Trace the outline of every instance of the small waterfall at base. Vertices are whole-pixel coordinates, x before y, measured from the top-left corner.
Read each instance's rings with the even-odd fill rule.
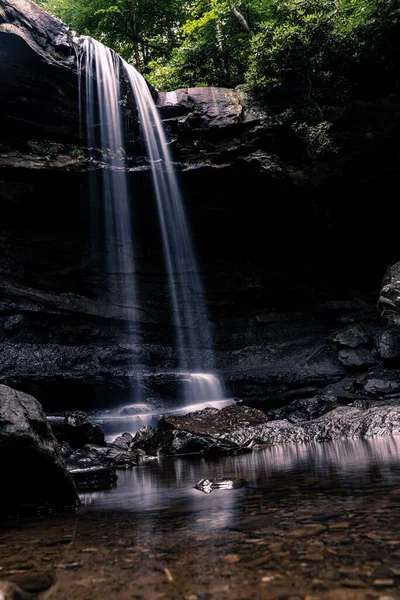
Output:
[[[78,39],[78,61],[80,81],[80,95],[85,101],[85,120],[89,144],[94,150],[100,141],[102,151],[108,153],[108,167],[102,170],[102,190],[92,191],[93,221],[97,235],[104,229],[110,292],[114,300],[126,307],[136,305],[136,289],[133,253],[131,202],[124,160],[125,156],[120,85],[120,68],[121,64],[134,96],[150,165],[166,263],[179,358],[179,368],[185,381],[184,396],[186,403],[223,399],[224,395],[221,383],[216,375],[212,373],[214,366],[211,332],[204,300],[204,294],[181,196],[163,127],[150,91],[145,80],[135,69],[98,41],[86,36]]]
[[[222,386],[217,376],[211,373],[199,372],[191,373],[191,369],[201,370],[213,368],[212,338],[204,298],[204,294],[180,191],[161,120],[145,79],[131,66],[122,60],[123,65],[133,91],[138,109],[140,123],[143,133],[150,163],[163,243],[178,346],[179,350],[180,368],[189,372],[191,387],[192,400],[200,401],[224,398]],[[185,395],[189,401],[190,393]]]
[[[119,58],[116,54],[99,42],[89,37],[81,37],[77,42],[77,49],[81,127],[85,127],[91,160],[95,160],[100,152],[107,164],[101,171],[100,186],[95,170],[90,176],[91,244],[94,264],[103,261],[107,279],[107,299],[115,306],[132,313],[138,310],[133,253],[131,202],[124,159],[123,122],[120,107]],[[129,336],[132,347],[139,342],[139,331],[129,328]],[[133,390],[133,400],[140,400],[141,396],[139,386]],[[132,367],[135,362],[132,355]]]

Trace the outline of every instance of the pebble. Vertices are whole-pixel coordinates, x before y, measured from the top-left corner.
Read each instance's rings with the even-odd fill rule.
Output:
[[[223,557],[224,562],[229,563],[227,564],[232,564],[236,563],[240,561],[240,556],[236,554],[228,554]]]
[[[377,579],[373,581],[373,586],[376,587],[380,588],[385,587],[392,587],[394,584],[394,580],[392,579]]]
[[[312,525],[299,529],[295,529],[291,531],[288,532],[288,536],[289,535],[293,537],[303,537],[317,535],[321,533],[327,529],[323,526],[317,525]]]
[[[361,588],[365,587],[365,583],[361,580],[357,579],[346,579],[342,581],[342,585],[346,587],[353,588]]]
[[[313,553],[309,553],[305,555],[304,554],[304,559],[308,561],[315,562],[323,561],[324,560],[324,556],[322,553],[318,553],[317,552]]]
[[[24,592],[19,586],[12,582],[8,581],[0,581],[0,600],[31,600],[32,596],[28,593]]]
[[[25,591],[33,593],[37,593],[48,589],[54,585],[56,579],[54,572],[50,571],[32,574],[22,574],[15,578],[14,579],[15,583],[21,586]]]
[[[348,522],[340,522],[332,524],[329,527],[329,529],[346,529],[350,527],[350,523]]]
[[[64,570],[68,570],[75,569],[79,568],[83,566],[83,563],[77,562],[73,562],[71,563],[59,564],[55,565],[55,568]]]

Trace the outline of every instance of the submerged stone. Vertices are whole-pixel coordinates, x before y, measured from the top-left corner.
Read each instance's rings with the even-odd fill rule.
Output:
[[[238,478],[218,477],[220,478],[206,479],[202,479],[193,487],[207,494],[211,493],[214,489],[223,489],[227,490],[236,489],[243,487],[248,482],[242,478]]]

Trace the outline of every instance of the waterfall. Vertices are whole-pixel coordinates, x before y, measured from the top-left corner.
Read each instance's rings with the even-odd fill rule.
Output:
[[[210,354],[212,355],[212,338],[204,298],[204,294],[181,195],[162,123],[149,89],[145,80],[133,67],[122,61],[123,66],[132,88],[138,109],[140,123],[145,141],[150,164],[160,224],[177,340],[179,350],[180,368],[186,371],[210,368]],[[221,384],[217,376],[209,373],[191,373],[192,393],[197,401],[224,398]]]
[[[81,127],[86,130],[90,159],[94,161],[100,157],[108,164],[101,171],[100,178],[94,169],[90,174],[89,187],[91,222],[91,244],[92,258],[95,264],[101,262],[101,271],[106,273],[106,290],[107,300],[123,312],[135,313],[138,309],[133,248],[131,200],[125,163],[123,123],[120,105],[119,67],[120,63],[118,56],[104,45],[89,37],[81,37],[77,48]],[[139,333],[137,325],[135,329],[129,328],[129,336],[132,346],[139,343]],[[139,400],[141,396],[140,388],[138,384],[133,391],[133,400]],[[132,351],[132,367],[137,366]]]
[[[118,253],[108,253],[115,258],[109,262],[109,272],[131,273],[130,284],[119,290],[123,304],[136,304],[136,288],[134,276],[130,202],[126,177],[121,171],[121,157],[116,156],[123,148],[123,122],[120,99],[120,65],[132,89],[137,107],[139,122],[145,143],[151,172],[164,252],[179,358],[179,369],[191,383],[190,391],[185,390],[184,395],[189,402],[222,399],[224,395],[220,381],[213,371],[212,339],[201,280],[182,200],[162,123],[149,89],[143,77],[132,67],[106,47],[91,38],[83,37],[81,43],[83,54],[79,70],[85,77],[86,117],[89,144],[95,147],[94,122],[100,125],[101,149],[111,148],[110,167],[103,170],[102,208],[105,212],[105,233],[108,245],[117,244]],[[99,107],[95,112],[96,99]],[[98,83],[94,91],[94,80]]]

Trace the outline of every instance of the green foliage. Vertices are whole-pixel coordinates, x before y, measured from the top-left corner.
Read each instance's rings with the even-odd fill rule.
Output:
[[[187,12],[187,3],[180,0],[127,0],[41,0],[41,4],[48,10],[60,18],[80,34],[91,35],[113,48],[127,60],[134,63],[139,70],[143,70],[150,61],[162,58],[169,54],[178,42],[179,27],[186,20]]]
[[[234,11],[232,2],[228,0],[196,0],[191,6],[190,17],[182,26],[180,30],[181,44],[174,49],[170,58],[163,65],[151,63],[149,74],[150,81],[156,86],[163,89],[169,89],[185,86],[193,86],[212,85],[232,87],[244,81],[250,50],[251,26],[255,20],[260,19],[262,2],[246,2],[242,0],[235,2]]]
[[[112,47],[141,70],[155,87],[161,90],[210,85],[231,87],[246,82],[247,89],[263,97],[276,121],[291,129],[304,143],[310,156],[316,157],[336,150],[332,140],[338,115],[345,104],[357,101],[365,102],[399,92],[400,52],[400,0],[38,0],[49,10],[61,18],[79,33],[90,34]]]
[[[332,124],[326,121],[323,121],[315,125],[313,125],[306,123],[299,123],[295,122],[291,125],[293,130],[302,141],[306,144],[307,152],[310,158],[315,158],[336,152],[336,150],[329,132],[331,128]]]
[[[330,119],[334,120],[337,108],[354,100],[367,100],[382,95],[398,91],[400,56],[399,46],[397,41],[400,34],[400,0],[284,0],[272,0],[270,17],[262,23],[253,38],[247,77],[247,88],[264,96],[267,102],[276,113],[285,111],[288,106],[292,108],[291,117],[286,122],[306,143],[309,154],[315,157],[334,150],[334,145],[330,136],[331,126]]]
[[[251,89],[268,95],[277,102],[290,100],[296,104],[328,102],[349,99],[363,78],[364,71],[372,68],[378,77],[380,69],[392,69],[399,61],[398,45],[393,43],[400,32],[400,0],[284,0],[273,0],[271,5],[273,9],[270,19],[262,23],[257,34],[253,36],[251,57],[247,77],[248,84]]]

